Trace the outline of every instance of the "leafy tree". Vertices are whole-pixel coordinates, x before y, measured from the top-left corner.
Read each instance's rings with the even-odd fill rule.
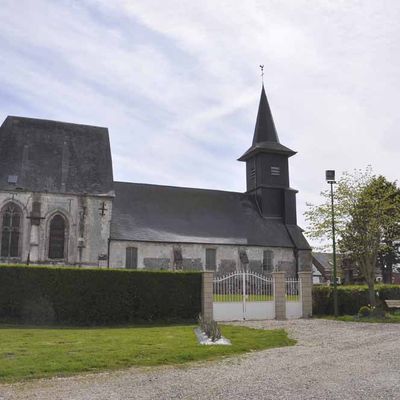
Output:
[[[338,241],[338,251],[346,256],[346,258],[357,266],[360,275],[368,282],[375,280],[375,265],[379,265],[382,269],[385,282],[391,282],[391,272],[395,264],[400,261],[400,256],[398,250],[400,246],[400,218],[395,204],[398,204],[398,189],[395,183],[388,182],[385,178],[373,175],[372,168],[368,167],[364,170],[356,170],[352,173],[345,172],[335,185],[335,220],[336,234]],[[324,201],[319,205],[308,204],[308,209],[305,214],[308,225],[307,235],[312,239],[322,241],[322,245],[318,247],[323,250],[330,250],[332,237],[331,224],[331,207],[330,190],[326,189],[321,195]],[[367,232],[361,236],[361,231],[364,226]],[[375,228],[371,229],[376,224]]]
[[[375,270],[379,254],[383,255],[388,253],[387,249],[388,243],[392,243],[400,238],[400,191],[397,187],[395,182],[389,182],[384,176],[380,176],[371,178],[370,182],[359,191],[356,200],[349,211],[348,219],[342,232],[339,242],[340,251],[350,254],[357,262],[359,268],[369,288],[370,305],[375,305],[375,293],[374,289],[375,277]]]
[[[350,220],[350,212],[356,203],[360,192],[365,187],[370,183],[374,176],[371,167],[368,167],[364,170],[356,170],[352,173],[344,172],[335,186],[334,200],[335,210],[335,220],[336,236],[339,241],[342,236],[342,234],[346,229],[347,224]],[[332,229],[331,200],[330,187],[319,194],[323,199],[323,203],[318,205],[307,203],[308,210],[304,214],[308,226],[306,233],[309,238],[316,240],[320,242],[320,246],[317,247],[321,250],[331,250],[332,240]]]
[[[393,271],[398,263],[400,263],[400,242],[396,240],[391,239],[391,237],[400,236],[398,232],[395,236],[393,231],[390,235],[385,235],[382,241],[380,251],[379,249],[377,263],[381,270],[382,275],[384,283],[392,283],[392,277]],[[400,227],[396,227],[396,230],[398,231]]]

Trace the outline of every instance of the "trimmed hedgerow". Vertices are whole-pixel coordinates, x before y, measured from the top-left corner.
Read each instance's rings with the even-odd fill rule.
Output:
[[[345,285],[343,286],[338,286],[338,306],[340,315],[353,315],[357,314],[360,308],[369,304],[369,298],[368,287],[365,285],[355,285],[349,286]],[[313,315],[329,315],[333,314],[333,286],[322,286],[314,285],[313,290]],[[391,299],[400,299],[400,285],[384,285],[380,284],[375,286],[375,291],[378,293],[377,298],[378,303],[385,307],[384,300]]]
[[[62,267],[0,266],[0,319],[4,321],[15,321],[29,323],[80,324],[84,325],[103,324],[125,324],[139,322],[160,320],[194,320],[199,314],[201,307],[201,274],[197,272],[157,272],[122,270],[82,269]]]

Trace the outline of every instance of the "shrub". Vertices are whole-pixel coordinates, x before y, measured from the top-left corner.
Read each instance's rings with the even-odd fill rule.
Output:
[[[369,303],[368,287],[365,285],[345,285],[341,286],[338,286],[338,307],[340,315],[356,315],[362,306],[367,306]],[[331,286],[313,285],[313,315],[333,315],[333,287]],[[378,294],[377,297],[377,302],[378,308],[382,309],[385,307],[384,300],[391,299],[400,299],[400,285],[384,285],[380,284],[375,287]]]
[[[42,297],[39,297],[23,303],[21,315],[23,321],[30,322],[36,324],[53,324],[55,321],[55,312],[53,307],[51,303],[47,299]]]
[[[371,308],[367,306],[362,306],[359,310],[358,315],[361,317],[369,317],[371,314]]]
[[[378,295],[380,300],[382,300],[382,301],[391,299],[394,300],[400,300],[400,285],[395,285],[391,284],[389,285],[377,285],[376,289],[378,290]]]
[[[201,315],[200,314],[198,320],[200,327],[200,328],[206,335],[206,336],[210,338],[212,342],[214,342],[220,339],[221,339],[222,335],[220,328],[217,322],[213,320],[211,321],[207,321],[203,319]]]
[[[383,308],[379,306],[377,307],[366,306],[362,306],[359,311],[358,313],[358,317],[365,318],[369,318],[369,317],[377,319],[383,319],[387,316]]]
[[[10,321],[33,323],[50,323],[83,325],[100,324],[123,324],[159,320],[194,320],[201,309],[201,274],[196,272],[163,272],[93,269],[84,269],[61,267],[44,267],[0,266],[0,319]]]
[[[382,319],[386,317],[386,313],[382,306],[376,306],[378,307],[374,307],[371,309],[371,313],[370,316],[375,318],[379,318]]]

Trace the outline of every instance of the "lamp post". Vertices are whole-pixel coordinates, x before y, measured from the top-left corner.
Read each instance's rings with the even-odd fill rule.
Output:
[[[334,316],[337,317],[338,315],[338,306],[337,285],[337,280],[336,257],[336,251],[335,228],[335,224],[334,203],[334,199],[333,184],[336,184],[335,177],[335,170],[325,170],[327,183],[331,185],[331,204],[332,226],[332,235],[333,257],[333,288],[334,310]]]

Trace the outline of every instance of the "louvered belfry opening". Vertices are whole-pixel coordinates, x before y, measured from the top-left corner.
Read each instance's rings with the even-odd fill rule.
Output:
[[[65,251],[65,220],[61,215],[57,214],[52,219],[50,223],[49,242],[49,259],[63,259]]]
[[[22,213],[20,208],[14,203],[8,203],[3,209],[2,215],[1,234],[1,257],[19,257],[19,244],[21,225],[21,217]]]

